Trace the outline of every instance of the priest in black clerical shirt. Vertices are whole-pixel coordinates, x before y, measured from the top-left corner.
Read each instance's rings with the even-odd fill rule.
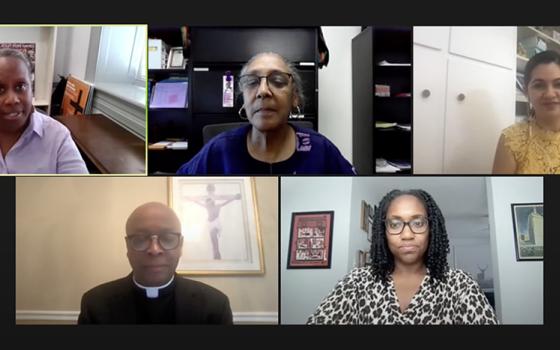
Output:
[[[126,238],[127,254],[132,270],[128,276],[93,288],[83,295],[81,303],[81,310],[78,320],[78,324],[134,324],[138,323],[193,324],[232,324],[232,314],[228,298],[220,291],[203,283],[187,279],[177,275],[175,271],[182,252],[183,239],[179,219],[171,209],[161,203],[151,202],[140,206],[133,211],[126,223]]]

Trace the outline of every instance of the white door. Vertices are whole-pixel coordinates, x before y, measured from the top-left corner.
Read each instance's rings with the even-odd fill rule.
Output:
[[[515,122],[515,71],[459,57],[450,56],[448,64],[448,81],[445,124],[444,157],[444,173],[463,173],[490,174],[497,142],[502,129]],[[510,53],[515,58],[515,50]]]
[[[516,51],[517,27],[451,27],[449,53],[454,54],[497,65],[510,69],[514,69],[516,65]]]
[[[421,26],[413,28],[413,43],[444,51],[447,51],[448,47],[450,27],[438,27]]]
[[[414,84],[413,97],[413,162],[415,174],[431,173],[436,174],[443,172],[444,115],[445,111],[447,60],[445,55],[440,51],[415,44],[413,48],[414,63],[413,80]]]

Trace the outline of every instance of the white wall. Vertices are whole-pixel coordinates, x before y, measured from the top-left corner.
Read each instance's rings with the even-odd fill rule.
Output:
[[[58,75],[67,76],[71,74],[81,79],[85,79],[85,75],[86,71],[90,41],[91,30],[91,26],[81,26],[79,27],[58,27],[58,33],[55,62],[54,77],[55,82],[59,80]]]
[[[511,203],[543,203],[543,177],[496,177],[487,178],[488,194],[488,201],[490,212],[490,228],[492,257],[495,262],[494,269],[496,308],[498,317],[503,324],[543,324],[543,261],[516,261],[514,232],[511,209]]]
[[[490,239],[488,215],[481,216],[477,215],[467,215],[462,217],[452,216],[446,217],[446,226],[449,238],[451,251],[448,257],[448,262],[450,267],[460,269],[468,273],[475,279],[477,279],[477,274],[481,273],[481,269],[485,269],[484,274],[484,280],[493,280],[492,260],[490,250]],[[488,281],[480,286],[485,289],[491,288]]]
[[[319,132],[326,136],[336,145],[347,160],[352,161],[352,90],[351,41],[353,37],[360,33],[360,27],[322,27],[323,34],[330,54],[329,65],[319,70],[319,106],[318,110],[319,122]]]
[[[347,273],[348,250],[350,218],[350,202],[352,191],[352,178],[348,177],[282,177],[281,182],[281,313],[281,324],[301,324],[305,322],[322,300],[333,288],[338,281]],[[334,210],[332,252],[331,269],[287,269],[287,262],[291,217],[292,212],[309,211],[322,211],[325,210]]]

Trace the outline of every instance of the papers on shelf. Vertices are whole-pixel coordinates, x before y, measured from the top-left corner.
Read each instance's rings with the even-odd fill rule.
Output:
[[[179,141],[175,142],[170,143],[172,144],[167,145],[167,149],[188,149],[188,142],[186,141]]]
[[[387,160],[383,158],[376,158],[376,173],[394,173],[398,172],[402,170],[406,170],[411,169],[410,161],[402,160]]]
[[[411,169],[411,163],[405,160],[387,160],[387,162],[388,164],[396,167],[402,170],[406,170]]]
[[[165,149],[168,145],[172,143],[171,141],[162,141],[149,145],[148,149],[157,150]]]
[[[394,123],[380,121],[376,121],[375,124],[375,128],[382,128],[380,129],[396,127],[398,125],[395,121]]]
[[[390,62],[386,60],[383,60],[378,63],[379,66],[411,66],[411,63],[398,63]]]
[[[386,160],[382,158],[378,158],[377,160],[376,158],[376,172],[379,173],[395,173],[399,171],[400,170],[399,168],[389,164]]]
[[[153,150],[159,150],[168,149],[181,150],[188,149],[188,141],[161,141],[156,143],[149,145],[148,149]]]
[[[399,129],[403,131],[411,131],[411,125],[409,124],[399,124],[395,122],[393,122],[375,121],[375,128],[378,129],[392,129],[394,128]]]
[[[411,93],[398,93],[393,96],[397,97],[411,97]]]
[[[404,131],[411,131],[411,125],[409,124],[397,124],[396,127]]]

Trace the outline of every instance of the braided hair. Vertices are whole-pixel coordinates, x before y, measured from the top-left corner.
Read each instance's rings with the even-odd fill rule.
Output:
[[[373,275],[387,283],[389,275],[394,271],[394,257],[389,249],[386,235],[385,222],[387,212],[390,205],[395,198],[405,195],[411,195],[419,199],[426,209],[430,229],[429,234],[429,241],[427,250],[423,258],[426,266],[429,269],[432,283],[436,280],[441,281],[445,280],[445,274],[448,270],[447,257],[449,250],[449,243],[445,225],[445,220],[438,206],[433,198],[428,193],[423,190],[416,189],[414,190],[393,190],[384,196],[375,211],[373,220],[371,252],[372,266]]]

